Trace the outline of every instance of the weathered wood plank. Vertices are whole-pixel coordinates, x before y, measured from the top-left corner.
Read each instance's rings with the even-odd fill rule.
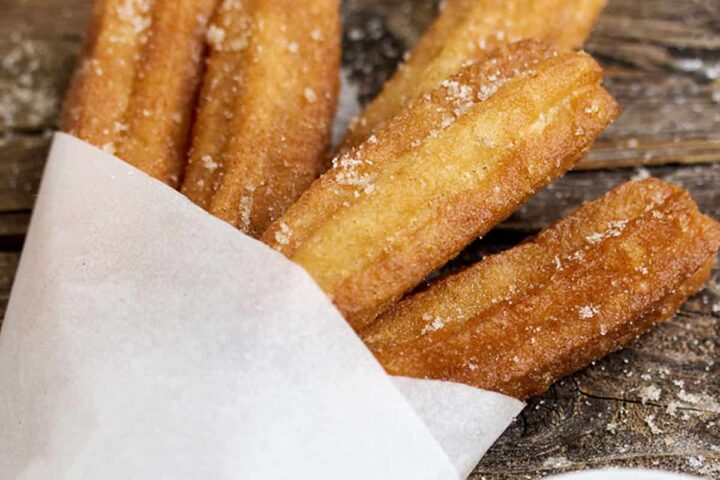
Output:
[[[90,0],[43,1],[39,0],[1,0],[0,5],[0,33],[0,66],[0,132],[11,131],[27,131],[40,132],[55,126],[57,114],[80,44],[89,10]]]
[[[20,254],[16,252],[0,252],[0,326],[1,328],[10,293],[11,288],[19,260]]]
[[[624,113],[602,138],[597,147],[582,164],[581,168],[650,164],[706,162],[720,160],[720,91],[718,57],[718,25],[711,20],[718,7],[712,0],[685,2],[616,0],[610,2],[587,46],[608,67],[608,86],[624,107]],[[0,130],[40,130],[52,128],[79,44],[89,0],[73,0],[69,2],[43,2],[39,0],[17,2],[5,1],[9,3],[0,22],[0,31],[10,32],[0,44],[3,68],[0,72]],[[434,0],[391,2],[383,0],[348,0],[344,6],[346,25],[346,65],[352,69],[366,98],[370,97],[394,68],[406,46],[412,44],[434,15]]]
[[[20,251],[22,247],[23,242],[30,219],[30,212],[26,211],[21,211],[17,212],[6,212],[0,215],[0,251]]]
[[[597,198],[612,188],[630,179],[642,178],[651,175],[676,184],[688,190],[703,212],[720,220],[720,164],[711,164],[678,168],[667,166],[633,170],[625,169],[596,171],[572,172],[550,184],[548,188],[539,192],[534,198],[518,209],[514,215],[503,224],[503,228],[531,232],[536,231],[548,224],[564,216],[583,202]]]
[[[2,58],[2,70],[0,70],[0,133],[11,132],[41,133],[45,130],[54,128],[59,109],[79,46],[78,40],[58,41],[28,38],[21,34],[12,33],[7,39],[0,40],[0,58]]]
[[[33,206],[48,151],[51,136],[47,134],[42,135],[30,134],[13,134],[0,137],[0,212],[15,212],[23,210],[29,211]],[[2,222],[0,222],[0,232],[2,232]]]
[[[665,0],[641,3],[618,0],[610,3],[589,43],[590,48],[598,49],[612,66],[608,83],[626,109],[620,121],[611,128],[584,162],[585,166],[632,165],[640,161],[647,163],[713,161],[720,151],[720,139],[705,134],[720,135],[715,123],[720,120],[720,106],[710,99],[718,87],[697,76],[714,75],[708,62],[702,63],[707,68],[692,67],[701,72],[687,72],[689,58],[667,53],[689,46],[696,49],[687,54],[696,59],[700,47],[712,52],[718,45],[712,40],[715,26],[702,13],[712,10],[711,2],[698,2],[667,8]],[[11,2],[0,22],[0,28],[11,33],[0,44],[0,55],[5,54],[0,79],[0,132],[6,132],[0,139],[0,212],[30,209],[41,170],[47,136],[32,137],[52,127],[79,43],[89,1],[51,2],[29,0],[24,2]],[[433,1],[391,2],[384,0],[349,0],[344,6],[346,25],[346,65],[353,69],[368,94],[376,90],[399,59],[405,46],[413,42],[432,19],[435,9]],[[507,226],[531,231],[542,225],[553,210],[553,202],[546,204],[549,193],[544,192]],[[570,194],[576,181],[580,191],[587,192],[586,185],[609,187],[614,182],[602,184],[604,179],[570,175],[557,183],[562,195]],[[664,52],[664,60],[647,60],[660,56],[640,56],[629,67],[623,54],[610,54],[628,47],[634,41],[635,47]],[[681,8],[691,32],[673,22],[676,8]],[[685,39],[678,37],[678,29],[688,34]],[[706,113],[713,111],[713,119],[708,121]],[[603,44],[616,46],[604,51]]]

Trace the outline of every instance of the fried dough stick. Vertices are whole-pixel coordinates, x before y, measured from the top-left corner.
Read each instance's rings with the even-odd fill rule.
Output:
[[[630,343],[653,326],[670,318],[689,296],[697,292],[706,281],[720,243],[720,224],[701,214],[687,192],[656,179],[623,184],[600,199],[583,206],[531,240],[501,254],[494,255],[398,303],[361,335],[389,374],[456,381],[523,399],[544,392],[553,382]]]
[[[97,0],[93,6],[85,48],[74,74],[61,117],[60,129],[111,153],[171,186],[177,186],[184,167],[192,110],[202,68],[202,55],[207,22],[217,0]]]
[[[189,162],[182,190],[192,201],[250,235],[259,236],[315,179],[323,162],[330,138],[339,82],[340,38],[338,0],[224,0],[209,30],[211,51],[201,93]]]
[[[263,240],[305,268],[357,330],[372,321],[381,311],[476,238],[510,215],[520,204],[575,163],[585,153],[601,130],[616,116],[619,107],[600,85],[601,71],[598,65],[586,54],[570,53],[547,59],[548,52],[535,44],[505,49],[486,63],[469,66],[427,97],[418,100],[409,110],[359,147],[335,159],[333,167],[321,178],[263,235]]]
[[[463,65],[481,59],[496,47],[506,43],[531,38],[549,43],[559,50],[567,50],[581,46],[591,30],[593,24],[606,2],[601,0],[449,0],[437,19],[429,28],[412,51],[408,59],[385,85],[382,91],[367,107],[350,128],[345,140],[343,150],[355,146],[363,141],[374,131],[382,127],[403,110],[409,101],[435,89],[443,80],[458,71]]]

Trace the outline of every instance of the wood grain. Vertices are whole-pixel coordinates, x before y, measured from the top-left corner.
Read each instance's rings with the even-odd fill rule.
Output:
[[[608,465],[662,468],[720,479],[720,266],[706,289],[686,304],[674,320],[642,338],[636,346],[624,350],[554,386],[549,393],[533,401],[477,467],[473,480],[535,479],[558,472]],[[457,269],[491,252],[509,247],[578,206],[630,178],[651,174],[679,184],[688,189],[704,211],[720,220],[720,164],[701,164],[720,160],[720,4],[715,0],[611,0],[586,47],[606,66],[608,87],[624,106],[624,114],[602,137],[580,168],[602,170],[572,172],[540,193],[500,227],[462,253],[447,269]],[[57,114],[80,43],[90,0],[0,0],[0,237],[0,310],[4,311]],[[344,65],[365,101],[373,96],[436,13],[436,0],[345,0],[342,7],[345,21]],[[648,169],[627,168],[611,170],[606,168],[645,165]]]
[[[515,212],[515,214],[503,224],[502,228],[527,232],[533,232],[560,218],[583,202],[597,198],[610,189],[628,180],[641,178],[651,175],[679,185],[688,190],[703,212],[720,220],[720,164],[697,165],[680,168],[669,166],[649,168],[572,172],[554,182]]]

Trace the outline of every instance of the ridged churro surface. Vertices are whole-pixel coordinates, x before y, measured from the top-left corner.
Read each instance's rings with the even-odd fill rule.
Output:
[[[69,89],[61,118],[61,129],[113,154],[153,176],[173,186],[178,185],[184,166],[193,106],[202,69],[202,57],[207,23],[217,0],[98,0],[94,3],[85,46]]]
[[[527,242],[501,254],[491,256],[464,271],[447,278],[395,305],[361,335],[390,374],[452,380],[522,398],[542,393],[554,381],[631,342],[650,327],[671,317],[690,295],[698,291],[707,278],[720,242],[720,224],[701,214],[687,192],[655,179],[623,184],[600,199],[587,204]]]
[[[588,150],[594,139],[615,116],[619,107],[600,85],[601,71],[596,62],[582,52],[556,55],[532,41],[502,49],[485,63],[469,66],[426,97],[419,99],[404,113],[362,145],[336,158],[332,169],[313,184],[294,206],[265,233],[262,239],[304,267],[332,299],[354,328],[361,328],[374,319],[377,314],[467,245],[512,213],[520,203],[570,167]]]
[[[208,33],[211,51],[200,97],[189,162],[182,190],[192,201],[249,234],[257,236],[299,196],[319,173],[330,137],[339,81],[340,42],[338,0],[225,0],[219,8]]]
[[[382,127],[403,110],[409,101],[436,88],[442,80],[457,72],[463,65],[480,59],[502,44],[530,38],[546,42],[561,50],[579,47],[588,35],[596,18],[607,2],[603,0],[449,0],[437,19],[429,28],[411,52],[408,59],[385,85],[382,91],[367,107],[351,127],[346,137],[344,148],[356,146],[363,141],[374,131]]]

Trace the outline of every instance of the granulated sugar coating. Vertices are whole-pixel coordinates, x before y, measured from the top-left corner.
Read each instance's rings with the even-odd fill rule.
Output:
[[[617,105],[599,85],[601,73],[596,63],[586,54],[572,53],[555,56],[552,50],[530,40],[505,47],[484,62],[469,65],[433,91],[416,99],[406,111],[357,147],[345,151],[335,158],[333,165],[263,236],[263,240],[303,266],[326,292],[357,330],[369,324],[382,310],[513,211],[527,197],[570,168],[617,113]],[[288,244],[277,244],[276,235],[282,222],[294,233]],[[584,136],[575,135],[578,126],[583,126]]]
[[[283,213],[311,183],[322,168],[330,143],[339,82],[340,44],[338,0],[310,0],[294,3],[291,9],[283,2],[224,0],[208,31],[209,55],[193,132],[189,159],[182,190],[192,201],[251,236],[260,236],[269,224]]]

